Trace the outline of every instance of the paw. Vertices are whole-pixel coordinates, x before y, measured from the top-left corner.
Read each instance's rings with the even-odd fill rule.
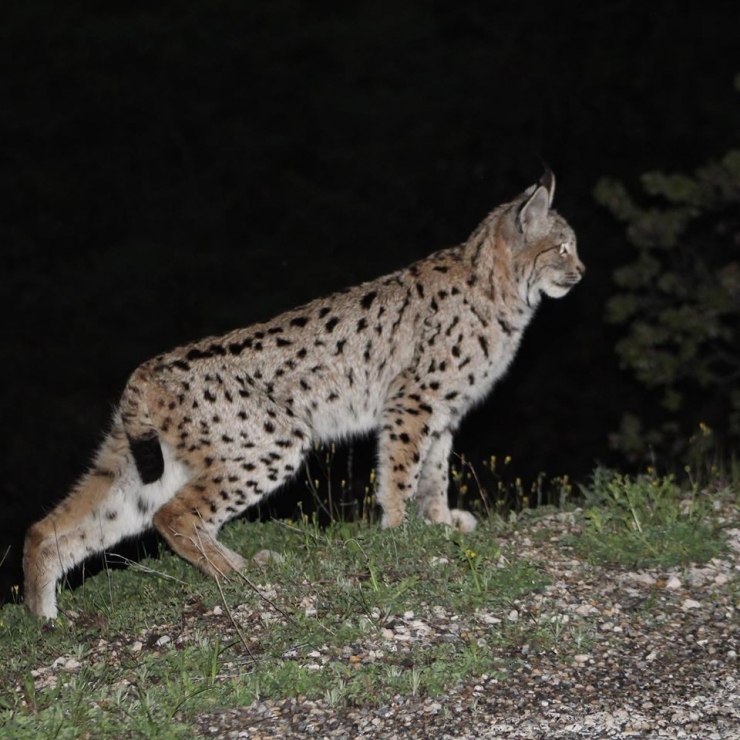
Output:
[[[403,523],[404,517],[404,512],[400,511],[384,511],[381,522],[381,529],[397,528]]]
[[[477,525],[477,520],[470,512],[458,509],[452,509],[450,512],[452,520],[452,526],[460,532],[467,533],[474,531]]]

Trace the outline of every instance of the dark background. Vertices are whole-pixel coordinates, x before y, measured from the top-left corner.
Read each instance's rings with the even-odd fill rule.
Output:
[[[538,179],[544,159],[559,177],[555,204],[578,232],[580,255],[589,268],[585,281],[564,301],[544,301],[508,378],[467,421],[455,447],[472,461],[511,455],[511,470],[528,482],[541,472],[585,479],[597,461],[613,461],[606,439],[628,405],[639,404],[640,392],[619,366],[613,347],[619,332],[604,323],[604,303],[612,292],[611,271],[633,257],[621,226],[593,202],[593,187],[600,176],[615,176],[633,187],[645,169],[690,170],[736,142],[740,111],[732,79],[740,70],[740,10],[729,3],[697,3],[691,11],[676,11],[673,3],[617,0],[569,5],[483,2],[226,0],[215,2],[105,4],[27,0],[0,9],[0,208],[2,252],[3,488],[0,515],[1,586],[18,583],[23,531],[65,493],[90,459],[127,377],[139,363],[172,346],[248,324],[332,291],[391,271],[433,251],[462,241],[489,210]],[[372,453],[359,451],[355,465],[359,481],[366,480]]]

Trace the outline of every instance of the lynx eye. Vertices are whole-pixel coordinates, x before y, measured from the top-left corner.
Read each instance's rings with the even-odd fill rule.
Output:
[[[569,248],[567,244],[568,243],[564,243],[560,245],[559,250],[559,256],[563,256],[569,253]]]

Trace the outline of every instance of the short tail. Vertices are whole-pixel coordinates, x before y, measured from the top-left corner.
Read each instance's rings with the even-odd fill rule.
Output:
[[[134,372],[126,386],[121,401],[121,418],[132,456],[141,480],[145,484],[151,484],[160,479],[164,472],[164,457],[152,414],[150,399],[156,389],[156,384],[147,365],[143,365]]]

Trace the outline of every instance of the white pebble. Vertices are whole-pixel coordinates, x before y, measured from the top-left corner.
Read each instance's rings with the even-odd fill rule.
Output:
[[[574,610],[577,615],[584,616],[588,616],[593,613],[598,612],[598,609],[589,604],[585,603],[580,605]]]
[[[671,575],[665,584],[665,588],[669,590],[679,590],[682,586],[681,580],[675,575]]]
[[[629,574],[629,577],[634,581],[642,585],[649,586],[655,585],[656,579],[651,575],[647,573],[633,573],[635,572]]]

